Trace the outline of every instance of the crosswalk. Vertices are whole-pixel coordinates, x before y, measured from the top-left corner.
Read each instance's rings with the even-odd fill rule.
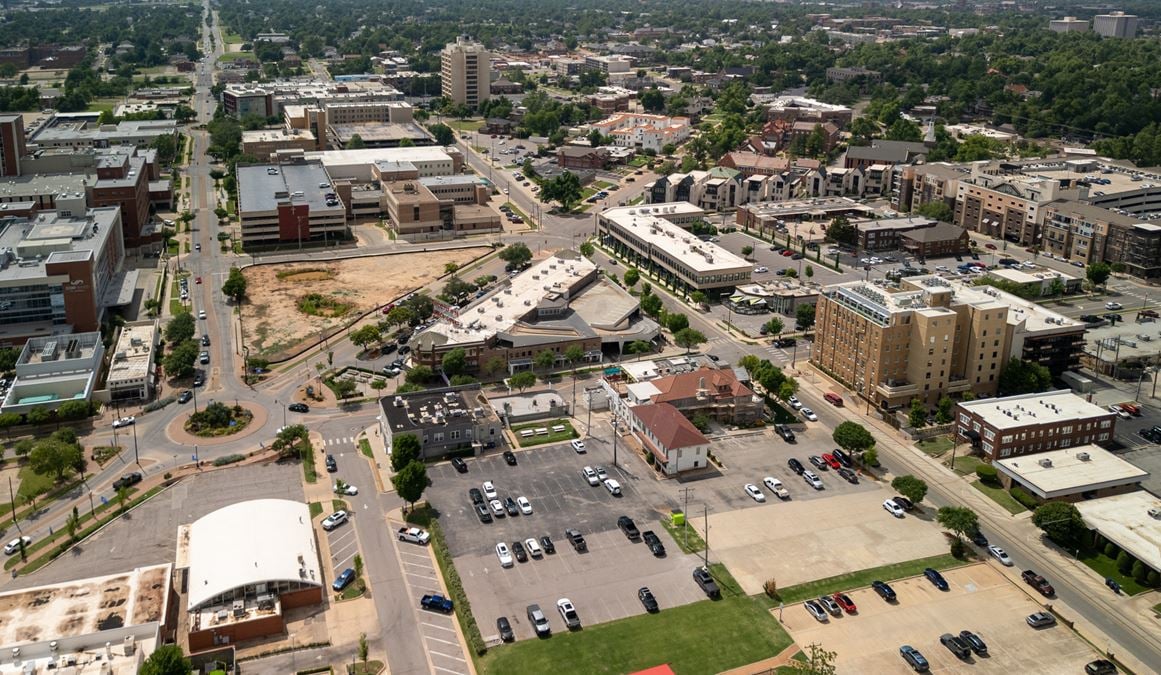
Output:
[[[325,446],[334,446],[346,444],[354,444],[355,438],[353,437],[345,437],[341,438],[334,438],[324,439]]]

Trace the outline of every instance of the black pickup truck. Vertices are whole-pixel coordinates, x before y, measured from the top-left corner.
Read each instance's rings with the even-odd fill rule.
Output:
[[[639,530],[631,518],[623,515],[619,517],[617,522],[618,526],[629,540],[634,541],[640,539],[641,535]]]

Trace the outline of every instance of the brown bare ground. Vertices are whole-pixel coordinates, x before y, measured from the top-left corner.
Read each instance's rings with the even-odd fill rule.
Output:
[[[487,246],[467,249],[391,255],[327,262],[309,262],[259,266],[245,269],[248,302],[242,308],[247,343],[252,346],[252,353],[276,360],[295,354],[301,345],[317,342],[323,333],[339,328],[355,318],[408,292],[424,286],[443,274],[445,264],[453,262],[461,266],[488,251]],[[353,309],[342,317],[311,316],[297,310],[298,299],[309,293],[320,293],[353,305]]]

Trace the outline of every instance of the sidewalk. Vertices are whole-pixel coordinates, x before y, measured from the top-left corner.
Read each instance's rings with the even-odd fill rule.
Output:
[[[378,425],[374,425],[361,432],[356,438],[356,445],[362,439],[366,439],[371,447],[373,458],[364,458],[371,463],[372,472],[375,476],[378,492],[394,493],[395,489],[392,482],[393,473],[391,469],[390,458]]]

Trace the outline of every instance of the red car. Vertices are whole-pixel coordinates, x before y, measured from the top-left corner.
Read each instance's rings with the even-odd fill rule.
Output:
[[[994,244],[988,243],[986,245],[985,243],[985,248],[989,249],[990,250],[997,250],[997,248]]]
[[[857,612],[857,608],[855,604],[848,596],[840,592],[833,595],[834,601],[848,614],[853,614]]]
[[[202,283],[202,279],[199,275],[199,277],[196,277],[195,283],[197,284],[201,284]]]
[[[787,257],[794,255],[794,251],[790,249],[784,249],[781,253],[782,256]]]
[[[837,470],[842,466],[837,459],[831,453],[827,453],[822,455],[822,459],[833,469]]]

